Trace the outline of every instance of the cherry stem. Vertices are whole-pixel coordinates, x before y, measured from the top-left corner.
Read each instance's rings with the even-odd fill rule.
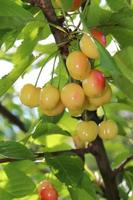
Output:
[[[55,69],[55,66],[57,57],[57,53],[54,58],[53,67],[51,77],[51,82],[50,80],[51,84],[52,86],[54,73]]]
[[[41,68],[37,77],[35,84],[35,86],[37,86],[40,76],[43,70],[43,69],[47,63],[53,56],[54,55],[59,51],[57,50],[55,51],[49,56],[48,57],[44,62],[44,64]]]

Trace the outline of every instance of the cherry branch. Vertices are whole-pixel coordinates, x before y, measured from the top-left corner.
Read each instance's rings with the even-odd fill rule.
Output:
[[[5,117],[12,123],[19,127],[22,131],[26,132],[27,131],[24,124],[17,116],[13,114],[5,107],[1,104],[0,105],[0,113]]]
[[[132,160],[133,160],[133,155],[131,155],[128,157],[123,161],[122,162],[119,166],[114,169],[114,171],[113,171],[115,176],[116,176],[123,171],[125,166],[126,166],[126,164]]]

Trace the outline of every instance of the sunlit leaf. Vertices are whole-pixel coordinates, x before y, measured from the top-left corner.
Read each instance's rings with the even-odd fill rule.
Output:
[[[58,134],[69,136],[71,135],[66,131],[61,128],[57,125],[53,123],[48,123],[43,121],[45,120],[40,120],[38,124],[35,126],[31,132],[32,132],[32,137],[35,138],[39,137],[43,135]]]

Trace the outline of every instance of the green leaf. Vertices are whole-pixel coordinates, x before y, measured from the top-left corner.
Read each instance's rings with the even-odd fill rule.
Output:
[[[126,180],[128,186],[130,190],[133,190],[133,167],[127,167],[125,171],[124,172],[124,176]]]
[[[132,54],[133,50],[133,47],[129,47],[117,53],[114,58],[115,58],[115,60],[117,64],[117,65],[122,73],[127,79],[133,83],[133,58]]]
[[[43,53],[44,54],[48,54],[48,55],[53,53],[54,52],[58,50],[56,44],[55,43],[51,43],[51,44],[42,45],[38,44],[36,47],[36,50]]]
[[[78,120],[72,117],[71,116],[68,112],[64,112],[63,116],[62,117],[59,122],[58,121],[59,126],[71,133],[71,134],[74,133],[78,122]]]
[[[116,10],[118,10],[128,5],[127,0],[116,0],[118,1],[110,0],[106,0],[111,9]]]
[[[118,103],[110,103],[104,106],[104,110],[105,114],[108,119],[112,119],[112,120],[116,121],[119,126],[119,134],[121,135],[125,135],[125,131],[124,128],[127,127],[128,127],[128,122],[125,114],[124,116],[122,113],[127,112],[133,112],[133,110],[132,106],[130,106],[126,104],[117,102]]]
[[[122,27],[118,25],[119,26],[113,26],[107,27],[103,29],[106,34],[112,34],[116,40],[117,40],[120,45],[121,49],[122,48],[133,45],[133,38],[132,40],[133,36],[133,29],[125,28],[127,27]]]
[[[0,29],[18,29],[20,27],[24,26],[28,21],[33,19],[32,15],[31,14],[31,13],[26,10],[19,4],[18,4],[13,0],[0,0]]]
[[[111,23],[112,24],[116,25],[114,27],[114,29],[120,26],[120,27],[124,27],[131,30],[133,29],[133,9],[128,7],[125,7],[123,8],[117,12],[113,12],[110,19]],[[128,39],[127,37],[126,39]]]
[[[71,7],[73,0],[69,0],[65,1],[64,0],[60,0],[62,9],[65,11],[68,11]]]
[[[102,25],[108,24],[110,18],[112,13],[108,10],[102,9],[95,0],[93,0],[90,5],[88,5],[84,12],[81,15],[84,20],[85,20],[86,24],[86,25],[89,29],[89,27],[94,27]]]
[[[57,157],[50,156],[46,156],[46,161],[51,168],[53,172],[61,182],[65,183],[68,186],[73,186],[73,187],[77,186],[83,174],[84,164],[80,158],[76,155],[72,154],[67,155],[63,154],[65,155],[55,156]]]
[[[81,200],[81,198],[84,200],[96,200],[96,198],[95,198],[88,193],[87,192],[86,190],[80,188],[76,188],[72,187],[74,188],[69,188],[69,191],[71,195],[72,200]]]
[[[84,172],[81,180],[80,181],[79,188],[81,188],[85,190],[91,197],[93,199],[97,199],[96,194],[95,188],[94,185],[90,179],[89,174],[88,176],[87,172]]]
[[[5,190],[6,189],[0,188],[0,198],[3,200],[12,200],[13,198],[14,197]]]
[[[2,96],[13,84],[18,78],[26,69],[33,60],[32,52],[39,38],[39,35],[41,31],[42,30],[38,28],[40,27],[34,27],[29,34],[25,36],[25,38],[22,43],[18,48],[16,52],[13,57],[14,68],[9,74],[5,76],[1,79],[0,80],[0,96]]]
[[[96,41],[96,43],[98,47],[100,55],[100,57],[101,67],[106,70],[108,70],[108,71],[113,78],[116,85],[117,86],[121,89],[121,92],[122,90],[124,94],[128,96],[132,101],[133,99],[133,95],[132,90],[133,86],[132,82],[127,79],[124,74],[123,75],[121,71],[120,71],[118,66],[117,65],[117,64],[114,59],[113,59],[109,53],[101,44]]]
[[[1,141],[0,144],[0,155],[2,155],[2,156],[14,159],[33,159],[34,157],[31,151],[26,148],[25,146],[20,143],[13,141]]]
[[[6,165],[4,169],[6,174],[8,178],[8,184],[6,188],[9,193],[11,193],[14,198],[18,198],[23,197],[27,195],[32,194],[35,189],[35,185],[31,178],[26,175],[26,174],[15,167],[14,168],[14,164],[12,167],[12,164]]]
[[[6,30],[8,31],[4,30],[4,34],[2,35],[0,35],[1,38],[0,45],[4,43],[5,45],[6,51],[13,46],[14,43],[18,35],[20,30],[19,31],[17,30],[10,30],[12,31]]]
[[[51,123],[44,122],[44,120],[40,120],[36,126],[35,126],[31,132],[32,132],[32,137],[35,138],[39,137],[43,135],[58,134],[69,136],[71,135],[66,131],[59,127],[58,125]]]
[[[121,199],[126,200],[130,200],[128,198],[128,194],[124,187],[122,186],[121,186],[117,189],[119,189],[119,195]]]

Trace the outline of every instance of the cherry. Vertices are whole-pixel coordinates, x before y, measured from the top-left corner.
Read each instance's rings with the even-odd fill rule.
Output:
[[[75,109],[71,110],[73,109],[68,109],[71,116],[76,116],[74,117],[81,115],[82,111],[83,113],[84,107],[84,106],[78,109],[73,110]]]
[[[58,200],[58,194],[56,190],[52,184],[48,181],[43,181],[40,185],[38,191],[40,198],[40,200]]]
[[[102,95],[102,93],[105,89],[106,84],[105,83],[105,79],[104,74],[100,71],[96,70],[92,70],[88,75],[88,77],[84,80],[83,80],[82,84],[84,91],[86,95],[86,96],[91,97],[97,97],[101,95]]]
[[[85,108],[85,110],[92,111],[98,110],[97,109],[98,107],[92,104],[88,101],[86,101]]]
[[[94,59],[98,59],[99,57],[99,53],[96,45],[92,37],[88,34],[83,34],[83,35],[80,41],[80,47],[82,52],[88,57]]]
[[[65,86],[62,90],[61,93],[61,99],[63,103],[67,108],[71,110],[75,110],[79,109],[83,106],[85,98],[84,92],[81,86],[75,83],[70,83],[66,85]]]
[[[117,125],[114,121],[110,120],[106,120],[108,121],[104,121],[99,124],[99,133],[98,133],[101,138],[106,140],[113,139],[118,133],[118,126]]]
[[[20,99],[23,104],[32,108],[35,107],[37,107],[39,104],[40,92],[41,88],[37,87],[33,86],[35,85],[29,84],[25,84],[22,88],[20,92]]]
[[[86,78],[87,72],[88,74],[91,68],[91,65],[86,55],[85,55],[80,51],[75,51],[71,53],[70,53],[67,58],[66,63],[67,67],[69,72],[72,77],[73,78],[77,80],[82,80]]]
[[[82,0],[73,0],[72,7],[71,5],[70,11],[74,11],[78,9],[79,9],[80,5],[81,7]]]
[[[65,6],[64,1],[66,0],[55,0],[55,3],[58,8],[62,8],[66,11],[74,11],[78,9],[79,9],[80,5],[81,7],[82,0],[73,0],[72,3],[69,8],[65,8]]]
[[[95,28],[91,30],[91,33],[93,37],[94,38],[100,42],[103,46],[106,46],[106,38],[103,32],[99,31]]]
[[[112,91],[110,86],[108,84],[105,89],[105,90],[101,96],[93,98],[88,98],[90,104],[92,104],[94,106],[98,107],[103,105],[109,102],[112,96]]]
[[[48,116],[55,116],[61,114],[64,110],[65,108],[62,102],[60,101],[59,101],[55,108],[51,109],[45,109],[42,105],[42,108],[40,104],[40,106],[44,114]]]
[[[40,106],[47,110],[55,108],[58,103],[59,103],[60,97],[60,93],[58,89],[50,84],[46,86],[41,90],[40,95]]]
[[[98,128],[97,124],[93,121],[83,121],[79,123],[76,128],[76,131],[75,131],[77,135],[78,135],[81,140],[81,141],[86,142],[91,142],[95,140],[98,134]]]

